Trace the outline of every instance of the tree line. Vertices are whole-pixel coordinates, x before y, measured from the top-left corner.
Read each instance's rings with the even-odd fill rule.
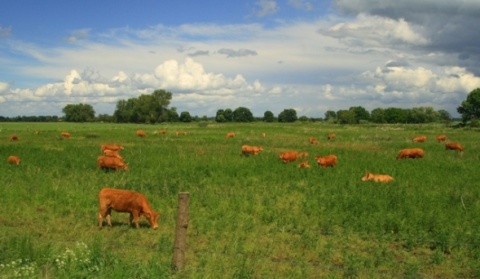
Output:
[[[155,91],[151,94],[143,94],[138,97],[118,101],[113,115],[103,114],[95,115],[95,111],[90,104],[68,104],[62,110],[64,117],[52,116],[19,116],[11,118],[0,116],[0,122],[55,122],[59,121],[74,122],[101,122],[124,123],[147,123],[152,124],[166,122],[191,122],[212,120],[219,123],[234,122],[247,122],[262,121],[266,122],[325,121],[341,124],[384,123],[398,123],[415,124],[437,122],[447,122],[452,120],[451,116],[447,110],[435,110],[431,107],[417,107],[406,109],[393,107],[387,108],[376,108],[370,112],[361,106],[353,106],[349,108],[336,111],[328,110],[323,118],[313,118],[305,116],[298,117],[295,109],[285,109],[276,116],[269,110],[265,111],[263,117],[254,117],[250,109],[243,107],[218,109],[215,117],[204,117],[193,116],[187,111],[182,111],[179,115],[175,107],[169,107],[172,96],[171,92],[161,89]],[[473,126],[480,126],[480,87],[468,94],[466,100],[456,109],[461,116],[462,123],[469,123]]]

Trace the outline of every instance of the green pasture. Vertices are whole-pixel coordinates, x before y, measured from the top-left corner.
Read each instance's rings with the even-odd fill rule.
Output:
[[[0,268],[0,278],[476,278],[480,277],[480,134],[478,130],[449,128],[442,125],[363,125],[347,126],[299,122],[291,124],[269,123],[234,124],[201,123],[148,125],[92,123],[0,123]],[[139,230],[128,224],[128,214],[112,212],[113,227],[97,228],[98,203],[97,192],[105,186],[139,191],[146,195],[155,211],[160,211],[159,229],[153,230],[143,218]],[[175,272],[171,268],[179,192],[190,192],[188,236],[185,269]],[[129,166],[129,171],[102,171],[95,166],[101,143],[117,143],[126,146],[121,152]],[[277,154],[287,150],[307,151],[311,169],[297,169],[298,162],[283,164]],[[442,133],[464,145],[465,152],[448,151],[433,138]],[[399,150],[418,146],[425,150],[425,159],[395,160]],[[392,175],[395,180],[388,184],[360,181],[366,171]],[[318,168],[314,156],[336,154],[339,164],[334,168]],[[259,145],[265,149],[258,155],[246,157],[240,154],[242,144]],[[7,164],[6,157],[17,154],[22,160],[19,166]],[[424,143],[412,143],[411,138],[422,133],[429,139]],[[143,129],[149,135],[142,139],[135,135],[136,129]],[[60,131],[71,132],[71,139],[60,138]],[[328,132],[338,136],[332,142],[326,139]],[[307,141],[314,136],[320,143],[314,146]],[[235,138],[225,139],[225,133],[236,132]],[[20,141],[10,141],[10,134],[16,134]],[[166,135],[155,134],[159,129],[167,129]],[[176,136],[175,131],[188,133]]]

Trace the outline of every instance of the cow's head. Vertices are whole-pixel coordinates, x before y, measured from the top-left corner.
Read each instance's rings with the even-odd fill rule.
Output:
[[[145,213],[143,214],[146,218],[148,221],[150,225],[153,229],[157,229],[158,227],[158,220],[161,214],[156,212],[151,211],[153,212],[149,213]]]

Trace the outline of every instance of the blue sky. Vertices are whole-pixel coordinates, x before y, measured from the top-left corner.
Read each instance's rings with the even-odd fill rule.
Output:
[[[336,111],[359,105],[369,110],[392,107],[408,108],[426,106],[449,111],[453,116],[457,116],[456,109],[469,93],[480,86],[480,2],[476,0],[447,1],[443,0],[333,0],[329,1],[313,0],[182,1],[124,0],[83,1],[78,3],[55,0],[1,0],[0,5],[0,116],[35,115],[63,115],[61,111],[66,104],[90,103],[97,113],[113,114],[117,101],[151,93],[156,89],[164,89],[173,93],[171,106],[198,116],[214,116],[218,109],[247,107],[258,117],[269,109],[276,115],[285,109],[294,108],[299,116],[323,117],[327,110]]]

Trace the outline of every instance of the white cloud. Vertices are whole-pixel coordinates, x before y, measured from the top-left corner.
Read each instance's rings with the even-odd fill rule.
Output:
[[[258,17],[263,17],[269,15],[271,15],[277,13],[278,9],[279,9],[275,0],[260,0],[255,4],[258,6],[258,10],[254,14]]]

